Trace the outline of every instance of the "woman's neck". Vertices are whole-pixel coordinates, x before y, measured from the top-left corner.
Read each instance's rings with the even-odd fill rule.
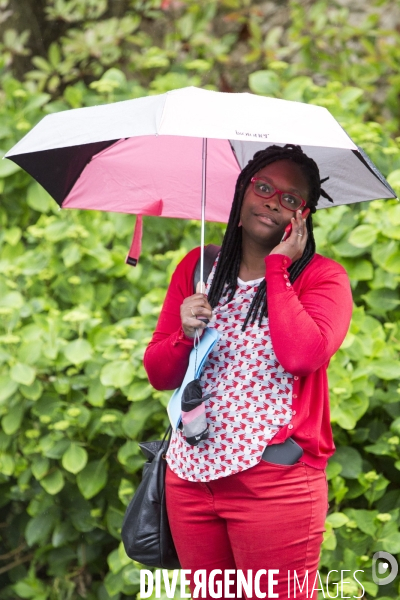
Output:
[[[250,281],[261,277],[265,277],[265,264],[264,260],[273,248],[259,246],[250,240],[246,240],[246,242],[242,241],[242,258],[239,273],[239,277],[244,281]]]

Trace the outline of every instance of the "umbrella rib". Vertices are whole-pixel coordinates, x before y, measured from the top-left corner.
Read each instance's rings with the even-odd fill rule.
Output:
[[[381,183],[386,187],[389,192],[393,194],[395,198],[397,198],[396,193],[387,181],[373,163],[369,157],[364,150],[360,147],[356,150],[352,150],[352,152]]]

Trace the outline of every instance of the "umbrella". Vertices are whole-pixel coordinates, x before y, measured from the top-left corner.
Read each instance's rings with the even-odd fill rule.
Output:
[[[127,261],[135,265],[140,249],[142,215],[158,215],[202,220],[201,247],[204,248],[204,220],[227,222],[237,176],[256,151],[273,144],[299,144],[307,154],[317,162],[322,179],[330,177],[323,185],[333,204],[324,198],[320,199],[318,208],[382,198],[396,198],[395,193],[383,176],[362,150],[354,143],[327,109],[318,106],[242,93],[224,93],[190,87],[156,95],[105,105],[70,110],[46,116],[5,155],[30,174],[49,192],[62,208],[95,209],[138,214],[131,250]],[[203,278],[203,252],[201,252],[201,282]]]

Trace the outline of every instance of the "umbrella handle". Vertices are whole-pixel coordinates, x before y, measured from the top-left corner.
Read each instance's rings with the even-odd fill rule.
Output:
[[[199,281],[196,286],[196,293],[200,293],[205,294],[205,290],[206,288],[204,281]]]
[[[197,284],[196,289],[196,293],[201,293],[205,294],[205,291],[206,287],[204,282],[203,281],[199,281]],[[197,319],[201,321],[207,325],[209,323],[209,319],[208,319],[205,317],[203,317],[197,316]]]

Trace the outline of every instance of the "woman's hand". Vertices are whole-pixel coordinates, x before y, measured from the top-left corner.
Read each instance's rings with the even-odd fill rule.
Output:
[[[180,308],[180,314],[183,331],[187,337],[194,338],[196,329],[202,330],[206,328],[207,324],[197,318],[200,317],[210,320],[212,317],[212,309],[205,295],[200,293],[197,293],[193,295],[185,298]]]
[[[302,211],[298,210],[295,217],[291,218],[292,229],[291,233],[285,241],[278,244],[270,253],[270,255],[275,254],[280,254],[289,257],[293,262],[299,259],[303,254],[308,238],[308,234],[306,224],[306,220],[302,215]]]

